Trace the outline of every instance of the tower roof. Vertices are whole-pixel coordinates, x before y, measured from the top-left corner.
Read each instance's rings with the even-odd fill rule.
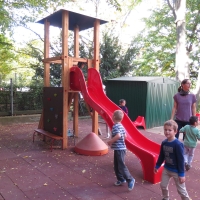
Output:
[[[44,25],[46,18],[49,23],[50,21],[50,25],[57,27],[62,28],[62,14],[64,11],[68,11],[69,13],[69,30],[73,31],[76,26],[80,27],[79,28],[79,32],[80,31],[95,27],[94,26],[94,23],[96,19],[99,19],[101,24],[107,23],[109,21],[101,20],[101,19],[88,16],[82,14],[67,10],[63,9],[61,9],[50,15],[36,22]]]

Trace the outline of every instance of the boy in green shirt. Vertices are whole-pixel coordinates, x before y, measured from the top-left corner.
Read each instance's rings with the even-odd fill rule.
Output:
[[[184,158],[186,171],[188,171],[191,167],[191,163],[193,159],[194,155],[194,152],[197,145],[197,140],[200,140],[200,130],[197,128],[196,127],[198,124],[198,117],[194,116],[191,116],[189,121],[190,123],[190,125],[187,125],[181,128],[179,132],[181,132],[185,134],[184,145]]]

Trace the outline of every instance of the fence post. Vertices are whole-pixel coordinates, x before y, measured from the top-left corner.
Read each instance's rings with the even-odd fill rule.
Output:
[[[11,116],[13,116],[13,88],[12,77],[10,80],[10,88],[11,94],[10,92],[11,105],[10,104],[11,112]]]

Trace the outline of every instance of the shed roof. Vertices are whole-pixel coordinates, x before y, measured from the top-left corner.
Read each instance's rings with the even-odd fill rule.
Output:
[[[167,80],[174,82],[178,82],[174,80],[166,77],[162,77],[150,76],[138,76],[136,77],[120,77],[112,79],[108,79],[108,81],[136,81],[147,82],[151,82],[161,80],[164,82]]]
[[[49,23],[50,21],[50,25],[57,27],[62,28],[62,12],[64,11],[68,11],[69,13],[69,30],[72,30],[72,32],[77,25],[79,27],[79,31],[86,30],[86,29],[94,27],[94,23],[96,19],[99,19],[101,24],[107,23],[109,21],[101,20],[101,19],[88,16],[82,14],[67,10],[63,9],[60,9],[54,13],[36,22],[44,25],[46,18]]]

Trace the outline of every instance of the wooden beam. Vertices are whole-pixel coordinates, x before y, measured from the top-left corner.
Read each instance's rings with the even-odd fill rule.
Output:
[[[45,63],[60,63],[61,65],[62,61],[62,59],[65,57],[62,55],[60,56],[48,58],[41,60]],[[73,57],[73,63],[79,62],[83,62],[87,63],[88,61],[88,59],[84,58]],[[91,60],[92,63],[95,63],[93,62],[95,61]]]
[[[99,34],[100,20],[96,19],[94,23],[94,61],[93,65],[94,63],[94,67],[98,72],[99,70]],[[97,134],[98,134],[98,114],[97,112],[93,110],[92,127],[92,131]]]
[[[72,103],[72,101],[74,97],[74,94],[76,93],[68,93],[68,108],[70,111],[70,107]]]
[[[81,91],[69,90],[69,93],[79,93]]]
[[[58,56],[49,58],[44,58],[42,61],[45,63],[47,63],[59,61],[62,62],[60,61],[64,59],[64,56],[62,55]]]
[[[38,125],[38,129],[44,129],[44,110],[42,110],[42,115],[41,113],[40,120]]]
[[[91,113],[91,109],[89,105],[85,102],[85,105],[88,112],[92,119],[93,113],[92,111]]]
[[[75,136],[78,137],[78,118],[79,112],[78,114],[79,110],[79,102],[78,104],[79,98],[79,93],[75,93],[74,96],[74,111],[73,115],[74,113],[73,118],[73,128]]]
[[[62,60],[56,60],[54,61],[50,61],[49,63],[62,64]]]
[[[44,25],[44,59],[48,58],[49,56],[50,43],[49,38],[49,30],[50,24],[47,20],[46,18]],[[49,87],[50,85],[50,64],[48,63],[44,63],[44,76],[43,81],[44,87]],[[42,114],[41,114],[39,123],[38,128],[39,128],[43,129],[44,127],[44,111],[43,109]]]
[[[73,104],[74,108],[73,123],[73,128],[75,136],[78,137],[78,124],[79,118],[78,120],[79,114],[79,93],[75,93],[74,96],[74,106]],[[80,62],[79,57],[79,28],[77,25],[74,29],[74,55],[73,62],[76,61]],[[75,59],[76,58],[78,59]]]
[[[87,63],[88,59],[84,58],[80,58],[74,57],[73,60],[73,62],[83,62]]]
[[[44,59],[50,58],[49,57],[49,50],[50,46],[49,35],[49,30],[50,24],[47,20],[46,18],[44,25]],[[44,85],[45,87],[49,87],[50,85],[50,64],[48,63],[44,63]]]
[[[69,19],[69,15],[68,11],[63,10],[62,15],[62,53],[63,57],[62,64],[62,77],[63,95],[63,145],[63,149],[66,149],[68,144],[68,139],[67,135],[68,129],[68,100],[69,82],[69,67],[68,48],[68,35]]]
[[[94,68],[99,71],[99,37],[100,21],[97,19],[96,18],[94,25]]]
[[[77,57],[78,59],[79,55],[79,28],[77,25],[74,29],[74,57]],[[74,62],[74,59],[73,60]]]
[[[88,59],[87,66],[88,64],[88,69],[94,67],[92,66],[93,64],[93,60],[92,59]]]

